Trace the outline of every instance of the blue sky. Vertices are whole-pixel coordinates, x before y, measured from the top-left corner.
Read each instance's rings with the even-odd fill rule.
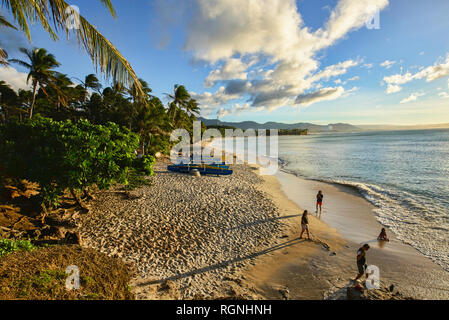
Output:
[[[204,116],[225,121],[254,121],[307,122],[322,124],[341,122],[357,124],[425,124],[449,122],[449,44],[447,40],[449,0],[297,0],[183,0],[119,0],[113,1],[118,17],[114,20],[97,0],[71,0],[71,4],[77,5],[84,16],[114,43],[131,64],[139,76],[149,83],[155,95],[164,98],[164,93],[171,92],[175,84],[184,84],[202,104]],[[14,48],[20,45],[44,47],[54,54],[61,63],[60,71],[79,78],[95,71],[88,57],[73,40],[54,42],[39,27],[35,26],[32,32],[33,41],[30,45],[17,33],[2,31],[1,44],[5,43],[11,57],[20,55]],[[0,79],[10,80],[19,88],[25,70],[13,65],[16,70],[0,68]],[[368,29],[364,23],[376,10],[380,10],[380,29]]]

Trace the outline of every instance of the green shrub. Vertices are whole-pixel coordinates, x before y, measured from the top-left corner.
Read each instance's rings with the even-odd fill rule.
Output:
[[[43,204],[50,207],[57,206],[61,195],[68,189],[76,192],[85,191],[94,185],[101,189],[108,189],[113,183],[120,183],[127,184],[128,175],[131,169],[135,169],[144,174],[152,175],[153,157],[145,157],[139,160],[135,153],[139,146],[139,136],[125,128],[120,128],[117,124],[95,125],[84,119],[74,123],[69,120],[58,122],[48,118],[36,117],[34,119],[19,123],[11,122],[0,127],[0,163],[6,176],[17,179],[25,179],[29,181],[39,183],[41,190],[40,194]]]
[[[30,241],[24,240],[17,240],[17,241],[5,239],[0,239],[0,257],[7,255],[16,251],[30,251],[35,249],[35,247]]]

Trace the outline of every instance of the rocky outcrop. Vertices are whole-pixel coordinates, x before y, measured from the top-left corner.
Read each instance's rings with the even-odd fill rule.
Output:
[[[402,293],[394,289],[394,285],[392,285],[388,288],[386,287],[382,287],[377,290],[369,290],[365,288],[360,285],[355,285],[357,286],[352,286],[347,288],[347,299],[350,300],[415,300],[409,297],[405,297]]]

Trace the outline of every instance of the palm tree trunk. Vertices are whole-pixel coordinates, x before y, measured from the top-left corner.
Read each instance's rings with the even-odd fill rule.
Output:
[[[32,119],[34,106],[35,105],[35,101],[37,88],[37,83],[33,83],[33,95],[32,102],[30,110],[29,119]]]
[[[175,119],[177,109],[176,106],[173,111],[173,115],[172,122],[173,124]]]

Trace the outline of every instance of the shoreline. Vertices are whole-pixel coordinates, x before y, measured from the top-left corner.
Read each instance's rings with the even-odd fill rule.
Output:
[[[371,248],[367,255],[368,263],[379,266],[381,273],[381,284],[393,284],[407,295],[420,299],[449,299],[449,273],[437,264],[413,247],[397,239],[393,233],[386,228],[391,241],[387,243],[377,241],[377,236],[383,226],[378,222],[373,211],[376,207],[370,203],[359,193],[357,189],[339,184],[335,184],[301,178],[293,174],[280,170],[276,176],[286,197],[299,206],[309,210],[315,214],[315,196],[318,190],[322,190],[325,195],[323,210],[320,220],[333,229],[345,240],[346,244],[340,253],[345,257],[335,263],[339,266],[341,277],[347,280],[346,275],[353,279],[357,272],[355,265],[355,252],[364,243],[370,244]],[[348,281],[341,280],[338,285],[334,285],[333,292],[344,288]],[[331,275],[335,270],[330,266],[327,271]]]
[[[131,193],[132,198],[124,198],[123,193],[117,190],[99,194],[92,213],[82,218],[80,231],[84,244],[136,266],[136,274],[132,283],[137,299],[285,299],[309,299],[342,298],[341,290],[346,288],[357,272],[354,260],[358,244],[345,237],[345,233],[312,215],[310,219],[313,241],[299,240],[301,207],[311,210],[306,200],[293,197],[295,192],[305,194],[307,189],[314,193],[314,189],[306,186],[286,187],[278,176],[259,176],[257,166],[233,165],[234,175],[226,177],[203,176],[199,177],[168,172],[166,166],[169,160],[159,160],[155,166],[156,176],[151,178],[152,186],[145,186]],[[409,296],[425,299],[447,299],[449,283],[447,275],[419,260],[368,252],[368,262],[380,265],[382,285],[393,284]],[[346,195],[341,202],[352,204],[355,199],[366,205],[366,200],[356,195]],[[399,269],[382,265],[385,260],[391,266],[401,265]],[[400,273],[410,275],[404,283]],[[417,285],[411,285],[411,281],[422,281]]]

